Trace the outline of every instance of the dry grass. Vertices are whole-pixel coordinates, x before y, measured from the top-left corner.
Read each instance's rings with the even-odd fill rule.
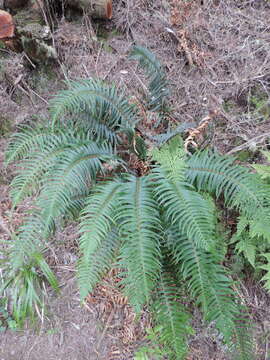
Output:
[[[107,81],[114,82],[123,90],[138,97],[145,88],[145,80],[136,67],[136,64],[127,60],[126,56],[133,43],[145,45],[156,54],[164,65],[171,85],[171,105],[173,118],[180,123],[193,121],[198,124],[204,117],[216,111],[217,116],[208,132],[211,144],[226,153],[237,146],[247,142],[246,147],[260,147],[267,144],[270,130],[269,112],[260,111],[260,106],[269,100],[270,47],[269,26],[270,5],[265,1],[250,1],[232,0],[224,1],[210,0],[202,2],[178,0],[153,2],[145,0],[127,0],[115,3],[114,16],[111,23],[90,23],[87,17],[79,24],[61,23],[55,34],[55,42],[59,52],[62,65],[62,70],[67,78],[99,77]],[[100,28],[107,38],[100,39]],[[119,31],[113,33],[114,28]]]

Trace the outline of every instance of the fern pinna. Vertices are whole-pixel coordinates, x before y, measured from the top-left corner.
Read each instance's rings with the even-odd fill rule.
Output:
[[[11,185],[11,194],[14,207],[29,195],[35,198],[33,210],[14,237],[8,260],[7,271],[10,275],[1,289],[13,288],[13,307],[16,318],[21,322],[35,305],[41,304],[41,290],[38,285],[42,275],[57,290],[56,278],[46,262],[46,253],[49,239],[63,218],[76,216],[80,225],[80,254],[77,267],[79,288],[82,301],[90,293],[112,265],[122,269],[121,287],[138,313],[147,304],[152,311],[154,321],[159,327],[159,342],[167,348],[171,359],[185,359],[188,349],[188,337],[192,333],[188,308],[181,302],[181,289],[186,291],[202,311],[205,321],[214,323],[236,359],[252,360],[252,341],[248,333],[249,326],[247,312],[237,299],[232,274],[224,265],[224,253],[220,248],[221,239],[217,229],[217,213],[214,201],[221,198],[226,207],[238,211],[240,218],[238,232],[245,231],[248,238],[269,239],[269,185],[265,184],[246,168],[234,164],[234,160],[211,151],[204,151],[189,155],[185,154],[180,136],[174,136],[161,147],[148,152],[148,171],[142,176],[136,175],[118,155],[118,149],[129,148],[136,140],[135,127],[139,120],[139,112],[134,104],[116,89],[96,80],[91,79],[68,83],[70,89],[59,92],[52,104],[52,123],[41,127],[25,127],[13,136],[6,154],[7,162],[18,161],[18,173]],[[150,73],[151,93],[158,92],[166,86],[161,66],[153,55],[143,48],[134,47],[132,54]],[[159,110],[159,105],[165,101],[165,89],[161,96],[152,98],[151,106]],[[113,169],[116,174],[114,178],[111,174]],[[37,286],[30,288],[30,283]],[[103,181],[98,181],[103,175]]]

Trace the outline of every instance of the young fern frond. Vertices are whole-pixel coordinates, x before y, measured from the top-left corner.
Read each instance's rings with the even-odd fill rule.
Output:
[[[134,46],[131,51],[130,56],[131,59],[139,60],[139,65],[145,70],[149,81],[148,89],[149,93],[149,97],[147,103],[149,109],[153,111],[158,111],[163,109],[165,100],[169,93],[168,89],[168,85],[165,73],[159,61],[154,54],[147,49],[141,46]]]
[[[183,143],[179,136],[174,138],[167,144],[165,144],[162,148],[158,149],[154,149],[152,152],[152,156],[155,161],[160,164],[156,167],[162,170],[159,172],[164,172],[165,176],[173,183],[185,182],[186,155],[183,148]]]
[[[138,310],[149,301],[151,294],[160,271],[160,257],[159,240],[161,228],[157,203],[153,198],[151,188],[148,177],[143,177],[137,178],[133,176],[129,176],[126,183],[123,185],[118,204],[119,208],[116,215],[116,220],[119,225],[119,234],[125,241],[120,251],[120,263],[123,268],[127,269],[123,283],[125,286],[125,292],[128,296],[132,305]]]
[[[213,217],[213,208],[209,206],[208,202],[187,183],[185,178],[186,156],[181,146],[181,142],[179,138],[174,138],[170,143],[165,145],[159,150],[153,151],[153,158],[161,164],[154,167],[152,177],[155,183],[153,190],[160,206],[165,208],[165,217],[168,223],[177,224],[183,233],[194,238],[197,243],[197,245],[206,249],[211,247],[213,243],[215,229],[212,221]]]
[[[90,118],[93,117],[93,119],[107,125],[112,130],[129,127],[133,127],[137,121],[137,111],[134,104],[130,104],[124,95],[120,94],[116,87],[107,85],[99,80],[89,79],[90,80],[70,81],[68,82],[69,88],[58,93],[58,94],[51,103],[52,125],[54,126],[57,120],[66,113],[71,112],[73,115],[87,112]]]
[[[80,226],[80,230],[81,236],[79,242],[80,243],[81,257],[78,264],[78,277],[81,299],[84,299],[96,284],[105,268],[107,269],[113,254],[119,242],[112,227],[115,227],[114,216],[116,210],[117,198],[122,185],[121,182],[110,182],[97,188],[94,194],[89,196],[86,202],[86,205],[82,213],[82,218]]]
[[[179,301],[179,294],[178,287],[175,280],[170,272],[163,268],[158,281],[158,288],[156,294],[156,299],[152,307],[156,325],[161,327],[160,335],[159,338],[160,344],[166,348],[173,349],[172,353],[171,360],[180,360],[184,359],[187,352],[187,337],[190,332],[191,334],[191,326],[188,324],[190,316],[186,311],[183,306]]]

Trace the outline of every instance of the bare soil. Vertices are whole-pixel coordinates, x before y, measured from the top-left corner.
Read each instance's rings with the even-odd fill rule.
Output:
[[[65,14],[60,18],[53,36],[60,60],[55,64],[34,67],[25,56],[0,48],[0,164],[0,185],[1,215],[0,237],[9,240],[9,232],[17,227],[29,206],[27,202],[20,206],[10,223],[10,201],[8,195],[8,186],[14,174],[14,167],[5,169],[3,165],[4,152],[8,137],[20,123],[41,121],[48,117],[49,99],[60,89],[65,87],[64,80],[93,77],[116,83],[118,87],[132,96],[140,97],[145,90],[145,79],[135,63],[127,59],[128,51],[134,43],[146,46],[159,57],[167,73],[171,88],[170,115],[173,124],[193,123],[195,127],[207,116],[211,115],[211,120],[200,141],[199,146],[211,145],[223,153],[242,154],[239,160],[247,163],[259,160],[258,149],[269,147],[270,129],[270,39],[269,34],[270,2],[265,0],[206,0],[202,1],[166,0],[126,0],[114,2],[113,20],[107,22],[90,19],[86,16]],[[63,232],[57,233],[55,242],[52,246],[54,268],[62,286],[61,297],[51,294],[46,312],[34,326],[28,323],[22,331],[7,330],[0,334],[0,360],[58,360],[133,359],[135,350],[143,341],[145,330],[151,324],[146,310],[137,323],[132,310],[121,295],[112,291],[110,284],[114,281],[116,274],[110,274],[84,304],[80,304],[77,287],[74,279],[76,257],[76,225],[72,224]],[[241,280],[241,299],[249,307],[254,326],[256,360],[270,360],[268,345],[270,333],[270,298],[258,283],[245,274]],[[211,325],[204,327],[199,313],[194,310],[194,326],[196,333],[190,340],[190,352],[187,360],[230,360],[225,347]]]

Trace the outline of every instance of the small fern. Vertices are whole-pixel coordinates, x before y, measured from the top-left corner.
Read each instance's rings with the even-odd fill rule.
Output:
[[[147,101],[147,106],[150,110],[155,111],[160,111],[164,107],[164,103],[169,93],[168,86],[165,73],[163,70],[161,65],[155,55],[145,48],[141,46],[134,46],[130,54],[130,58],[133,59],[138,60],[141,67],[145,69],[149,82],[148,88],[149,94]]]
[[[245,251],[248,244],[243,235],[248,232],[251,239],[261,239],[266,243],[270,236],[269,228],[270,212],[269,186],[244,167],[235,164],[233,159],[211,151],[198,152],[190,156],[185,154],[180,136],[168,137],[152,151],[147,153],[148,161],[144,162],[137,158],[135,164],[144,165],[143,170],[128,167],[138,152],[134,151],[132,158],[127,155],[136,140],[134,128],[139,116],[136,108],[114,87],[91,79],[68,83],[70,88],[59,93],[52,103],[52,122],[44,127],[31,128],[27,127],[13,136],[7,151],[7,162],[19,161],[17,177],[13,180],[11,193],[14,207],[27,197],[34,195],[34,204],[30,214],[18,231],[11,247],[9,259],[11,276],[4,285],[13,287],[16,297],[13,310],[20,322],[30,313],[33,304],[41,304],[39,280],[42,275],[57,290],[57,282],[46,261],[46,251],[49,240],[61,220],[77,213],[80,225],[78,279],[81,298],[83,300],[113,264],[121,269],[121,287],[138,313],[146,304],[152,311],[155,325],[160,329],[158,339],[166,349],[170,360],[184,359],[188,351],[187,339],[191,332],[190,317],[179,296],[180,278],[193,302],[201,309],[205,321],[214,323],[236,358],[243,360],[252,360],[252,340],[248,334],[249,323],[246,310],[240,305],[235,293],[236,285],[229,270],[223,265],[225,244],[221,244],[215,201],[222,201],[227,208],[236,210],[239,214],[238,228],[235,235],[236,251]],[[136,46],[131,53],[147,71],[150,81],[149,91],[152,97],[149,106],[153,109],[162,110],[166,93],[166,82],[157,59],[145,49]],[[264,265],[262,269],[268,271],[263,279],[269,287],[269,265]],[[255,254],[245,252],[253,264]],[[117,154],[119,148],[124,155],[122,160]],[[28,287],[30,283],[35,287],[30,294]],[[110,172],[117,169],[117,176],[113,177]]]

